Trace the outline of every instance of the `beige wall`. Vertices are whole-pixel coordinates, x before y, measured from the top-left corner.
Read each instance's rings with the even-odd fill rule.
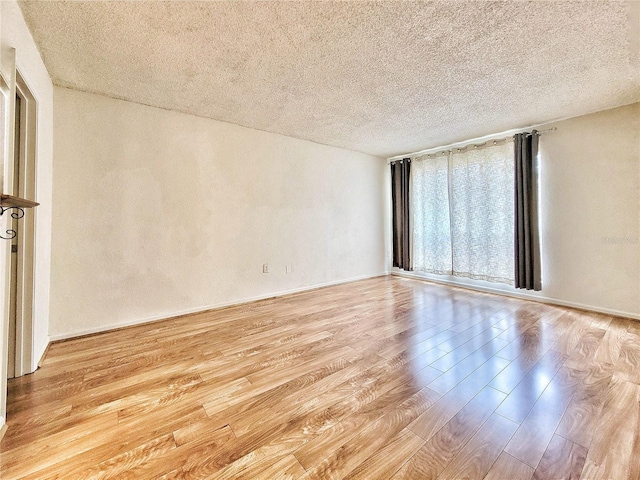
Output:
[[[558,130],[541,138],[541,231],[543,246],[543,296],[586,306],[640,316],[640,247],[638,234],[640,227],[640,104],[627,106],[550,124]]]
[[[566,305],[640,318],[640,247],[639,243],[640,219],[640,103],[539,126],[540,131],[557,126],[556,131],[543,135],[540,141],[540,191],[543,288],[541,292],[527,292],[498,284],[427,275],[430,279],[471,286],[485,290],[501,292],[550,301]]]
[[[34,303],[32,339],[33,353],[31,369],[34,370],[48,343],[51,225],[52,165],[53,135],[53,86],[17,4],[12,1],[1,1],[0,6],[2,63],[3,75],[8,79],[12,77],[13,63],[5,61],[10,57],[9,50],[13,48],[16,52],[16,67],[27,84],[37,103],[36,186],[36,199],[41,205],[35,209],[35,226],[36,236],[34,274]],[[4,415],[4,409],[6,389],[6,355],[8,318],[2,318],[2,328],[0,334],[0,414]],[[7,261],[10,242],[0,239],[0,269],[3,273],[0,277],[0,292],[4,292],[7,287],[6,281]],[[5,232],[9,215],[5,214],[0,222],[0,231]],[[4,303],[4,294],[0,294],[0,312],[5,312]]]
[[[52,339],[70,336],[266,296],[289,291],[384,273],[384,160],[375,157],[224,123],[58,87],[54,88],[54,200],[51,323]],[[269,263],[270,273],[262,273],[262,263]],[[292,273],[285,273],[285,265],[291,265]]]

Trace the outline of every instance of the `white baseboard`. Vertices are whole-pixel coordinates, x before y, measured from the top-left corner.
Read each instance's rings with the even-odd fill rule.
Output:
[[[40,347],[36,349],[34,347],[34,354],[32,360],[31,371],[34,372],[36,371],[47,350],[49,346],[51,341],[50,337],[47,336],[44,343]]]
[[[443,279],[436,279],[419,274],[401,271],[392,271],[391,275],[410,278],[428,282],[452,286],[489,293],[517,298],[549,304],[568,307],[616,316],[640,320],[640,314],[611,309],[553,298],[540,295],[535,295],[522,292],[511,292],[496,288],[481,286],[471,285],[467,283],[459,282]]]
[[[363,280],[388,275],[384,272],[371,275],[367,275],[327,282],[286,290],[279,291],[257,296],[234,300],[211,305],[206,305],[178,311],[169,312],[158,315],[150,316],[102,326],[96,328],[79,330],[57,334],[50,335],[48,339],[51,342],[63,340],[104,332],[121,328],[164,320],[175,317],[203,312],[205,311],[240,305],[266,299],[278,297],[313,290],[320,288]]]

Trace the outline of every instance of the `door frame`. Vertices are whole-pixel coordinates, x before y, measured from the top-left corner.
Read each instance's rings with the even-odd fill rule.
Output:
[[[3,50],[3,71],[9,74],[10,78],[0,75],[0,88],[5,99],[4,125],[0,126],[5,140],[2,155],[3,165],[0,169],[2,193],[32,199],[36,197],[37,111],[37,101],[31,92],[27,82],[16,66],[15,49]],[[17,265],[18,273],[16,296],[15,377],[32,373],[33,345],[34,278],[35,250],[35,212],[31,209],[24,209],[24,217],[19,220]],[[0,359],[0,388],[5,400],[8,363],[8,343],[11,297],[11,241],[0,239],[0,252],[4,252],[4,291],[2,295],[2,330],[0,351],[3,355]],[[16,93],[21,96],[21,139],[15,139],[15,121]],[[19,185],[13,186],[14,154],[16,148],[20,148],[20,166]],[[7,211],[0,222],[0,234],[11,228],[11,215]],[[6,406],[0,402],[0,418],[6,415]]]
[[[32,373],[33,341],[34,279],[35,247],[35,211],[31,209],[24,209],[24,216],[18,220],[17,237],[18,250],[17,255],[16,321],[15,372],[16,377]],[[13,143],[14,149],[19,148],[19,185],[13,185],[13,171],[9,177],[12,187],[6,191],[13,191],[15,196],[30,199],[36,198],[36,174],[35,167],[37,139],[37,103],[21,73],[16,68],[16,94],[21,97],[20,139],[15,139]]]
[[[0,127],[0,142],[1,146],[0,153],[0,187],[3,193],[7,191],[5,185],[7,164],[13,164],[13,139],[15,112],[14,108],[15,88],[15,49],[2,50],[0,57],[0,95],[2,95],[2,107]],[[2,286],[0,290],[0,423],[2,427],[0,431],[0,438],[6,429],[6,410],[7,388],[8,358],[10,292],[11,286],[11,261],[10,254],[11,247],[4,242],[0,244],[0,260],[4,274]],[[0,228],[5,228],[10,221],[3,218],[0,222]]]

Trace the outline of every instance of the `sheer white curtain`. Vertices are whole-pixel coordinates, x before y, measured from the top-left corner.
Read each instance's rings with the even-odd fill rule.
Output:
[[[502,283],[513,284],[514,276],[514,160],[513,141],[507,140],[477,148],[462,149],[440,154],[424,155],[414,159],[413,172],[414,269],[429,273],[451,275]]]
[[[453,275],[495,282],[513,284],[514,276],[514,149],[512,141],[505,141],[500,144],[451,152],[450,169],[453,254]]]
[[[448,153],[441,153],[416,158],[412,165],[412,200],[414,228],[414,270],[437,274],[452,274],[451,230],[449,210],[449,180]]]

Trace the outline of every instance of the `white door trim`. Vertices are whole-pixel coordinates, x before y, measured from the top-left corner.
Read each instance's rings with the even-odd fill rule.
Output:
[[[17,262],[18,273],[17,278],[16,337],[15,376],[21,376],[32,372],[33,344],[34,279],[35,241],[35,213],[33,209],[25,209],[23,218],[18,220],[19,225],[17,241],[18,245]],[[37,103],[20,72],[16,69],[16,92],[20,94],[21,100],[21,139],[16,139],[14,146],[20,147],[20,163],[19,186],[12,185],[13,191],[16,196],[29,199],[36,199],[36,173]]]

